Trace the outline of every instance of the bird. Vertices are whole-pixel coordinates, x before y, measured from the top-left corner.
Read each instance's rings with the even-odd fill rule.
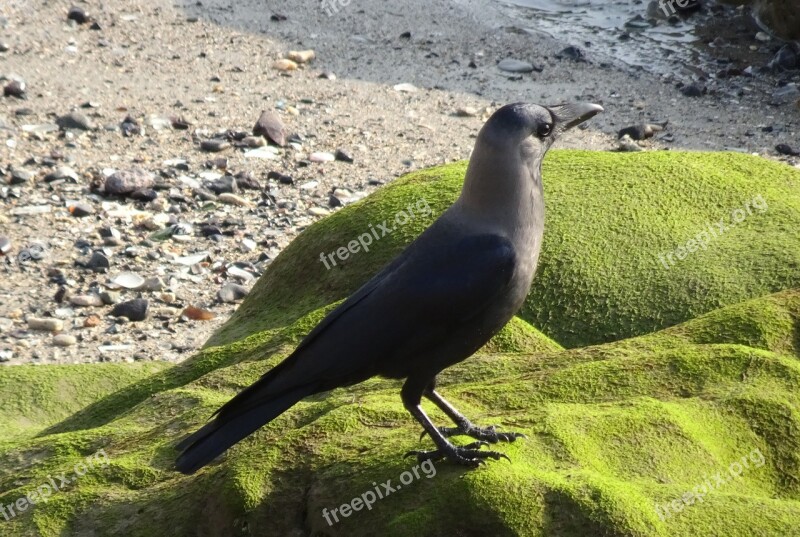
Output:
[[[468,419],[436,390],[436,376],[444,369],[465,360],[487,343],[519,310],[529,292],[538,261],[544,233],[544,201],[541,167],[545,154],[560,135],[604,110],[599,104],[572,103],[544,106],[528,103],[512,103],[498,108],[479,130],[466,172],[459,198],[395,258],[321,320],[299,343],[291,354],[216,411],[209,422],[177,444],[176,470],[190,475],[306,397],[329,390],[347,387],[376,376],[403,380],[399,399],[433,442],[434,449],[408,451],[420,461],[443,461],[473,467],[508,456],[485,448],[494,443],[516,441],[523,433],[498,431],[494,426],[480,427]],[[420,405],[425,397],[454,422],[454,427],[437,427]],[[476,441],[458,447],[449,438],[460,434]]]

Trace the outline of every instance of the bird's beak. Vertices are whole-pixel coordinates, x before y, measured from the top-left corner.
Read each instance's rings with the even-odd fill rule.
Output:
[[[597,114],[604,111],[603,107],[597,104],[589,103],[567,103],[569,104],[558,105],[547,108],[554,117],[556,128],[562,132],[572,128],[588,120]]]

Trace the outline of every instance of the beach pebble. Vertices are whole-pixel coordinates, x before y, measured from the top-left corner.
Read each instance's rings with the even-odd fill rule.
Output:
[[[115,317],[124,317],[131,321],[136,322],[144,320],[147,316],[148,308],[149,304],[147,300],[143,299],[134,299],[128,301],[122,302],[116,305],[112,310],[111,315]]]
[[[75,345],[77,343],[77,339],[75,336],[66,334],[60,334],[52,337],[52,342],[55,346],[62,347],[67,347]]]
[[[286,145],[286,128],[280,117],[276,113],[269,111],[262,111],[252,130],[252,134],[257,137],[261,136],[271,141],[277,145],[282,147]]]
[[[215,315],[211,312],[207,310],[193,306],[188,306],[182,311],[181,316],[191,320],[202,320],[202,321],[215,319]]]
[[[228,303],[232,303],[244,298],[249,292],[247,288],[241,285],[234,283],[227,283],[218,291],[218,297],[221,302]]]
[[[293,71],[298,68],[298,64],[292,60],[283,58],[285,59],[280,59],[275,61],[272,65],[273,68],[282,71]]]
[[[534,71],[534,67],[531,63],[511,58],[506,59],[502,60],[497,64],[499,69],[503,71],[515,73],[526,73]]]
[[[286,58],[298,64],[302,64],[307,63],[315,58],[315,52],[312,50],[303,50],[301,51],[289,51]]]
[[[59,116],[56,120],[56,123],[61,130],[85,130],[83,131],[93,130],[95,127],[94,123],[85,115],[79,112],[72,112],[63,116]]]
[[[244,198],[234,194],[230,193],[223,193],[218,196],[218,201],[222,203],[239,206],[247,206],[251,205],[250,201]]]
[[[135,290],[141,288],[145,283],[145,279],[139,275],[132,272],[122,272],[111,279],[110,283],[118,287],[122,287],[126,289]]]
[[[4,236],[0,236],[0,255],[6,255],[10,252],[12,245],[11,241],[8,237]]]
[[[408,83],[401,83],[393,86],[393,90],[403,93],[412,93],[418,91],[418,88],[412,84]]]
[[[229,148],[230,144],[227,140],[214,138],[212,139],[203,140],[200,144],[200,149],[207,152],[219,152]]]
[[[84,217],[89,216],[95,213],[95,209],[89,204],[85,203],[77,203],[70,206],[68,211],[75,217]]]
[[[22,99],[26,97],[26,83],[21,80],[13,80],[6,84],[3,90],[4,95]]]
[[[151,173],[139,168],[133,168],[129,170],[122,170],[114,172],[106,179],[105,186],[105,190],[108,194],[117,195],[129,195],[135,192],[150,189],[154,184],[154,178]]]
[[[83,24],[89,21],[90,19],[86,11],[82,7],[78,6],[72,6],[69,10],[67,14],[67,19],[74,21],[79,24]]]
[[[95,294],[90,294],[88,295],[75,295],[70,297],[69,301],[72,305],[80,307],[99,307],[104,305],[104,303],[100,296]]]
[[[55,332],[59,332],[63,330],[64,325],[62,320],[53,318],[40,318],[32,317],[27,319],[28,327],[32,330]]]
[[[334,154],[327,152],[314,152],[309,155],[309,160],[312,162],[321,163],[326,162],[330,162],[336,160],[336,158]]]

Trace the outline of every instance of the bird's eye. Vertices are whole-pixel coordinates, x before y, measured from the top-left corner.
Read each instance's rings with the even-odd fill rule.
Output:
[[[537,133],[536,133],[539,138],[543,138],[547,136],[551,133],[552,129],[552,125],[548,123],[543,123],[539,125],[537,129]]]

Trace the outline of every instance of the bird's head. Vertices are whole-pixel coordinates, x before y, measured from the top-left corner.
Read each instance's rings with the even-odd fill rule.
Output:
[[[507,147],[521,144],[528,152],[541,157],[558,137],[566,131],[588,120],[603,110],[600,105],[589,103],[573,103],[556,105],[547,107],[528,103],[514,103],[502,107],[495,112],[485,124],[479,136],[483,142],[495,147]]]

